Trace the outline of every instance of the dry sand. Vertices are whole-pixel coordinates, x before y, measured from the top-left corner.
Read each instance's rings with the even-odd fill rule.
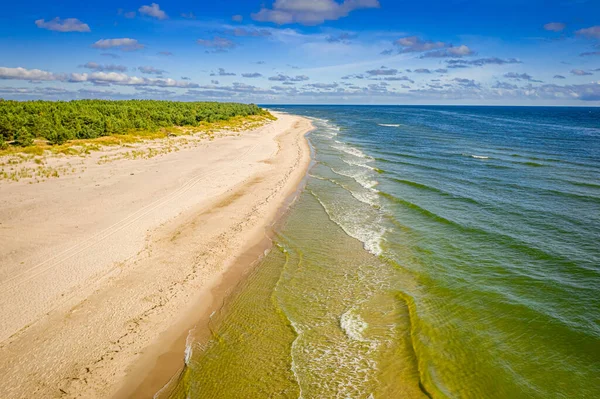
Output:
[[[236,262],[249,263],[251,256],[240,260],[240,256],[264,241],[266,228],[274,222],[279,210],[304,177],[310,161],[309,147],[304,136],[312,128],[308,119],[277,113],[278,120],[256,130],[228,136],[149,159],[121,159],[108,163],[97,163],[100,154],[83,160],[80,172],[36,184],[0,182],[0,398],[147,397],[155,387],[165,383],[174,366],[157,367],[157,360],[168,361],[168,351],[180,347],[182,334],[197,322],[200,314],[213,306],[215,290]],[[140,381],[151,388],[139,389]],[[150,371],[156,376],[147,381]]]

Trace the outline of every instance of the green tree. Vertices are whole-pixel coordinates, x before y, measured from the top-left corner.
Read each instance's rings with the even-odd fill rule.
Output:
[[[17,130],[14,134],[14,144],[18,146],[25,147],[33,145],[34,141],[33,142],[33,137],[25,127],[21,127],[21,128]]]

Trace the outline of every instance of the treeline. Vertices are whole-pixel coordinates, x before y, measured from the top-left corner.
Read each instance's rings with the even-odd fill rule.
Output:
[[[138,130],[154,131],[161,128],[177,126],[197,126],[204,122],[214,122],[226,120],[238,116],[260,115],[266,111],[253,104],[206,102],[181,102],[146,100],[109,101],[105,100],[81,100],[65,102],[41,101],[8,101],[0,99],[0,146],[6,146],[10,141],[13,145],[26,146],[31,145],[36,138],[46,139],[53,144],[60,144],[71,139],[87,139],[114,134],[120,134]]]

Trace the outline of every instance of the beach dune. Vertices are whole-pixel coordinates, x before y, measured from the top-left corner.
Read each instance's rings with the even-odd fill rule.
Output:
[[[277,120],[255,130],[226,136],[194,147],[148,159],[126,159],[100,164],[93,157],[85,160],[82,172],[36,184],[0,182],[0,364],[0,398],[111,397],[142,381],[163,354],[212,306],[214,287],[222,283],[223,277],[242,255],[265,240],[265,232],[304,177],[310,161],[310,153],[305,135],[312,127],[306,118],[277,113]],[[166,381],[153,381],[158,386]]]

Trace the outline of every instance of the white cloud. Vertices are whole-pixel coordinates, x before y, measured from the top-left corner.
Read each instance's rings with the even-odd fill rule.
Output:
[[[278,75],[270,77],[269,78],[270,81],[291,82],[299,82],[309,80],[309,77],[305,75],[298,75],[294,77],[286,76],[288,75],[279,74]]]
[[[150,74],[161,75],[167,71],[164,70],[155,68],[151,66],[141,66],[137,69],[141,72],[145,74]]]
[[[401,38],[395,41],[394,44],[403,48],[399,51],[403,53],[414,52],[422,52],[437,49],[443,48],[448,45],[444,42],[438,41],[438,42],[423,40],[416,36],[407,37]]]
[[[126,66],[120,65],[108,64],[104,65],[93,62],[89,62],[85,64],[80,66],[80,67],[93,70],[100,71],[111,71],[124,72],[128,69],[127,68]]]
[[[234,15],[233,17],[232,15],[232,20],[236,22],[242,22],[243,20],[243,16],[241,15]]]
[[[19,80],[49,81],[58,79],[58,76],[53,73],[37,69],[33,69],[29,70],[21,67],[13,68],[0,67],[0,79]]]
[[[600,25],[596,25],[598,26],[588,27],[590,28],[581,29],[575,32],[578,35],[590,38],[600,39]]]
[[[171,79],[137,77],[118,72],[101,72],[85,73],[55,74],[50,72],[37,69],[13,68],[0,67],[0,79],[11,80],[53,81],[67,82],[72,83],[84,83],[88,82],[98,85],[144,86],[183,88],[191,88],[198,87],[197,83],[178,81]]]
[[[563,23],[557,22],[552,22],[544,25],[544,29],[548,31],[558,32],[563,31],[566,27],[567,26]]]
[[[162,10],[161,10],[159,5],[156,3],[152,3],[150,6],[146,5],[141,6],[138,11],[141,13],[139,14],[145,15],[156,18],[161,20],[166,19],[168,18],[167,14]]]
[[[140,44],[136,39],[126,38],[118,38],[116,39],[103,39],[99,40],[92,45],[93,48],[103,49],[114,48],[118,48],[124,51],[133,51],[143,49],[144,45]]]
[[[572,74],[578,76],[584,76],[593,75],[593,73],[589,72],[579,69],[574,69],[570,71],[571,73]]]
[[[205,40],[207,39],[198,39],[197,44],[201,45],[201,46],[214,49],[218,52],[224,52],[237,46],[234,42],[226,38],[216,36],[212,39]]]
[[[238,28],[234,28],[225,32],[237,37],[266,37],[272,35],[271,31],[264,29],[254,29]]]
[[[43,19],[36,20],[35,23],[37,27],[53,31],[64,32],[91,32],[90,27],[86,24],[75,18],[69,18],[62,20],[58,17],[57,17],[49,21],[46,21]]]
[[[305,25],[318,25],[323,23],[328,20],[336,20],[346,16],[351,12],[358,9],[373,8],[379,8],[380,4],[378,0],[344,0],[341,4],[333,0],[275,0],[271,8],[263,8],[258,12],[251,15],[254,20],[265,22],[271,22],[280,25],[297,23]]]
[[[384,67],[382,67],[378,69],[370,70],[366,71],[367,74],[371,76],[392,76],[397,74],[399,70],[395,69],[392,69]]]

